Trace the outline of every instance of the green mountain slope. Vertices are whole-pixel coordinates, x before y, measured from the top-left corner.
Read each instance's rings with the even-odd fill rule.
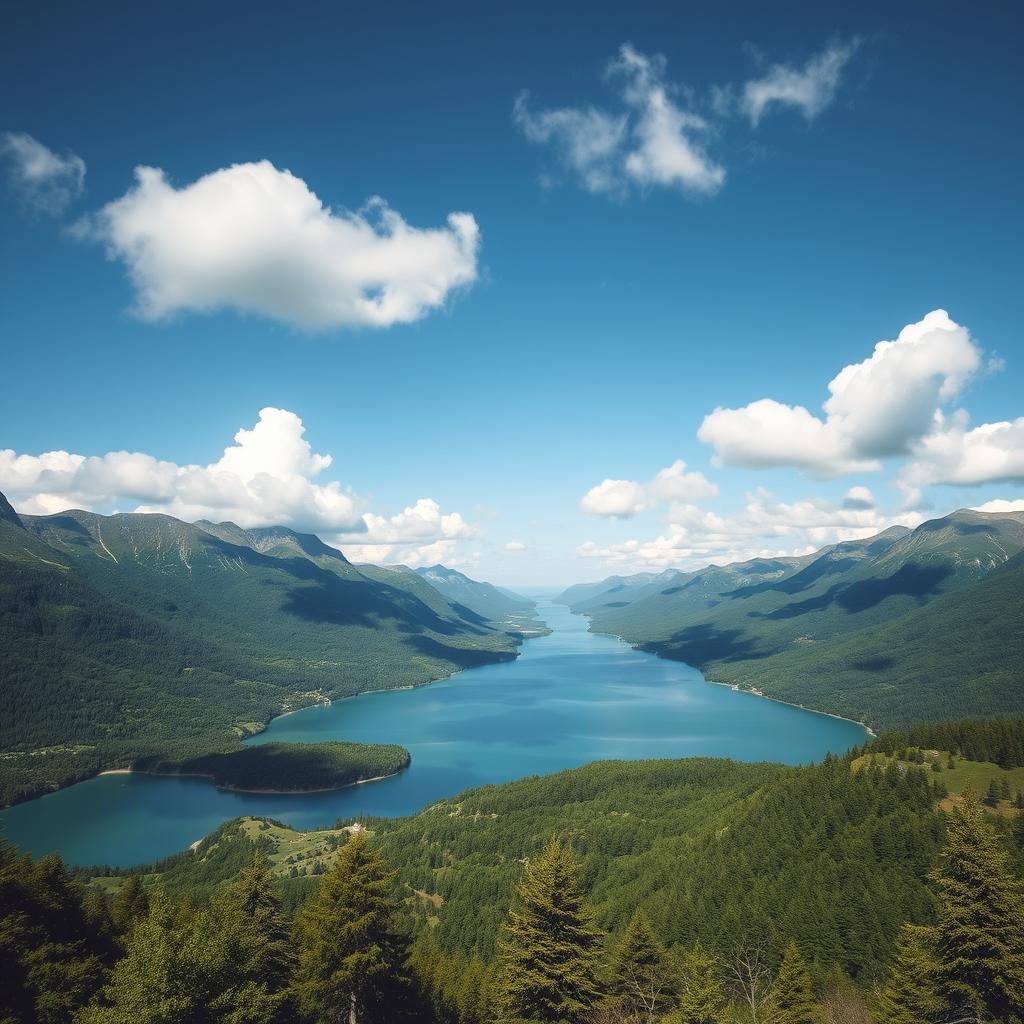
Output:
[[[466,667],[513,657],[521,637],[450,601],[417,577],[363,573],[318,539],[281,528],[245,531],[231,524],[188,524],[163,515],[97,515],[76,510],[49,517],[0,515],[0,665],[6,713],[0,721],[0,798],[6,801],[56,786],[146,754],[180,759],[231,746],[282,711],[367,690],[427,682]]]
[[[898,527],[866,540],[843,543],[801,559],[761,560],[695,572],[658,592],[621,606],[598,597],[573,608],[591,615],[593,629],[613,633],[656,653],[700,666],[715,680],[758,688],[770,695],[886,726],[969,713],[1018,712],[1024,705],[1018,647],[1021,592],[1016,558],[1024,549],[1024,514],[988,514],[964,511],[923,524],[912,532]],[[984,607],[988,622],[980,622],[977,608]]]
[[[490,620],[502,623],[511,628],[520,628],[536,632],[539,624],[534,615],[536,608],[535,602],[527,598],[499,588],[489,583],[477,581],[456,570],[438,564],[428,568],[416,569],[415,573],[450,601],[460,606],[468,608]]]

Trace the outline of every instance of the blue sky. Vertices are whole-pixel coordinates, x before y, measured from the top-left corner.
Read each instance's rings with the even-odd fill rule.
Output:
[[[509,585],[548,584],[809,547],[965,506],[1024,499],[1024,403],[1021,386],[1022,87],[1015,48],[1024,17],[1013,5],[895,4],[639,4],[268,5],[8,5],[0,45],[0,132],[5,132],[2,203],[0,486],[26,512],[86,505],[102,511],[153,508],[196,517],[289,520],[373,561],[442,559]],[[828,381],[934,310],[948,310],[869,367],[827,418]],[[315,202],[326,209],[280,222],[275,204]],[[134,169],[159,168],[164,177],[140,190]],[[30,142],[58,162],[30,166]],[[402,220],[396,234],[374,195]]]

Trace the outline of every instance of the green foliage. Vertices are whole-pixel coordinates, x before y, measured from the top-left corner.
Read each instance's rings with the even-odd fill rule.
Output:
[[[351,1012],[356,1019],[383,1021],[390,995],[389,991],[402,977],[404,946],[392,927],[395,910],[394,875],[378,850],[360,833],[356,833],[343,849],[329,872],[325,875],[315,896],[303,907],[298,920],[299,951],[294,986],[298,1004],[307,1017],[317,1022],[335,1021]]]
[[[951,771],[957,768],[956,755],[974,762],[991,762],[1006,770],[1024,766],[1024,717],[992,719],[970,719],[916,725],[907,730],[886,733],[871,742],[867,750],[895,755],[910,744],[918,748],[949,752],[946,767]]]
[[[720,1024],[726,1016],[726,1000],[720,965],[716,959],[705,951],[699,942],[684,954],[681,964],[681,980],[678,1007],[666,1018],[666,1024]]]
[[[47,857],[35,862],[27,858],[18,858],[7,844],[0,841],[0,1019],[6,1024],[65,1024],[104,979],[112,949],[101,915],[89,915],[83,906],[81,890],[57,857]]]
[[[411,760],[408,751],[398,745],[368,744],[329,741],[320,743],[275,743],[255,744],[232,752],[210,754],[178,762],[170,762],[158,759],[143,759],[135,763],[138,769],[159,773],[208,775],[219,787],[241,790],[295,792],[340,788],[364,780],[393,774],[407,767]]]
[[[802,954],[794,941],[790,941],[786,947],[781,964],[768,996],[769,1018],[773,1024],[821,1024],[821,1014],[814,997],[812,981]]]
[[[599,998],[599,933],[593,928],[580,885],[579,868],[570,850],[557,839],[552,839],[538,857],[527,862],[516,892],[517,898],[505,924],[499,950],[499,978],[498,1019],[502,1022],[550,1022],[554,1024],[579,1024]]]
[[[941,966],[938,958],[937,939],[935,928],[906,924],[900,931],[894,960],[885,983],[876,998],[876,1024],[937,1024],[948,1007],[941,993]]]
[[[617,997],[618,1004],[631,1016],[644,1014],[649,1017],[665,1010],[672,1004],[672,993],[670,989],[671,977],[666,950],[655,934],[645,911],[637,909],[615,948],[612,966],[611,994]]]
[[[849,761],[832,759],[807,769],[687,758],[681,761],[601,762],[560,774],[474,790],[437,804],[408,819],[373,822],[381,845],[409,889],[437,895],[441,909],[415,903],[410,910],[449,953],[492,955],[495,935],[510,901],[520,859],[536,857],[550,834],[572,837],[601,927],[620,934],[638,907],[646,912],[658,937],[669,946],[690,947],[699,939],[706,950],[723,957],[745,935],[761,935],[776,959],[791,936],[813,957],[815,970],[837,964],[854,978],[877,975],[887,961],[901,923],[926,920],[932,909],[926,876],[938,853],[943,830],[927,775],[923,770],[851,771]]]
[[[963,806],[955,809],[948,822],[946,847],[933,876],[939,902],[938,943],[944,989],[953,1008],[972,1014],[981,1014],[999,1021],[1024,1013],[1024,884],[1010,872],[1006,851],[975,803],[968,799]]]

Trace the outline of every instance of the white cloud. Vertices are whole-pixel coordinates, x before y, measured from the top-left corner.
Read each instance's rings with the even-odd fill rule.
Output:
[[[382,517],[368,512],[363,517],[364,531],[353,544],[341,533],[332,542],[337,544],[351,561],[385,564],[404,564],[415,567],[440,563],[457,564],[455,557],[458,541],[475,537],[479,531],[475,525],[466,521],[459,513],[444,514],[436,501],[425,497],[392,517]]]
[[[974,510],[981,512],[991,513],[1024,512],[1024,498],[1010,500],[1004,499],[995,499],[976,506]]]
[[[937,417],[933,430],[916,445],[913,459],[901,472],[900,483],[913,493],[926,485],[944,484],[970,486],[992,483],[1024,484],[1024,416],[1015,420],[982,424],[970,430],[966,413],[960,412],[948,417]]]
[[[524,93],[517,98],[512,117],[529,142],[553,144],[560,162],[591,192],[623,194],[632,186],[642,187],[659,186],[706,194],[715,193],[724,182],[726,171],[708,155],[703,142],[711,127],[703,117],[679,106],[665,78],[664,57],[648,57],[626,44],[607,71],[622,83],[620,113],[612,113],[590,106],[532,111]]]
[[[832,103],[841,79],[842,73],[857,48],[858,40],[843,44],[834,44],[810,59],[801,70],[785,64],[776,64],[762,77],[746,82],[743,88],[741,102],[743,110],[753,125],[757,125],[765,113],[773,109],[787,106],[799,109],[808,120],[812,120]]]
[[[332,456],[313,453],[300,418],[286,409],[263,408],[253,429],[240,429],[219,460],[207,466],[180,465],[138,452],[111,452],[98,457],[54,451],[35,456],[0,450],[0,487],[23,512],[45,514],[76,507],[90,509],[131,506],[137,512],[162,512],[191,522],[200,519],[230,520],[244,527],[278,524],[305,530],[364,529],[361,501],[337,482],[319,483],[315,479],[332,464]]]
[[[902,329],[896,341],[879,341],[869,359],[844,367],[828,385],[830,396],[824,404],[825,418],[817,417],[802,406],[790,406],[765,398],[738,409],[718,408],[704,419],[697,437],[714,447],[717,463],[750,467],[794,466],[823,477],[879,469],[883,458],[908,454],[932,429],[942,405],[952,400],[981,365],[981,351],[965,328],[952,321],[944,310],[936,310]]]
[[[889,515],[874,509],[841,507],[819,498],[788,503],[779,501],[766,491],[760,490],[748,496],[745,508],[739,514],[724,516],[689,505],[673,506],[665,532],[650,540],[631,539],[624,542],[605,545],[588,542],[578,548],[577,553],[583,557],[600,559],[607,566],[637,569],[675,567],[687,570],[751,558],[806,554],[831,544],[871,536],[892,525],[917,526],[923,519],[917,512]]]
[[[0,135],[0,152],[9,161],[9,180],[12,187],[29,206],[51,215],[59,215],[83,192],[86,169],[85,162],[73,152],[61,157],[27,133],[8,132]]]
[[[524,92],[516,100],[513,111],[513,119],[528,140],[535,143],[552,143],[566,166],[577,174],[584,188],[595,193],[617,191],[620,187],[620,151],[625,135],[627,120],[625,116],[614,116],[592,107],[555,109],[531,112],[528,107],[528,94]]]
[[[504,550],[511,552],[520,552],[527,549],[527,545],[519,541],[509,541],[504,546]]]
[[[476,280],[480,231],[471,213],[450,213],[445,227],[426,229],[412,227],[377,197],[361,211],[332,211],[297,177],[265,160],[216,170],[177,190],[159,168],[137,167],[135,187],[79,225],[79,235],[103,240],[111,256],[124,262],[137,292],[137,313],[153,321],[180,311],[207,313],[224,308],[259,315],[312,330],[351,327],[381,327],[416,321],[443,304],[453,290]]]
[[[641,186],[658,185],[708,193],[718,191],[725,179],[725,169],[710,159],[697,138],[707,133],[709,126],[704,118],[677,106],[670,97],[664,79],[664,57],[649,58],[627,45],[623,47],[613,69],[626,78],[625,100],[638,113],[634,131],[634,146],[625,156],[625,173]]]
[[[717,486],[706,479],[701,472],[685,472],[686,464],[681,459],[661,470],[652,480],[645,484],[627,480],[606,479],[589,490],[580,501],[581,508],[586,514],[601,518],[630,518],[657,505],[675,502],[693,502],[716,496],[718,492]]]
[[[876,507],[877,503],[875,498],[871,490],[863,486],[853,486],[846,493],[843,500],[843,507],[847,509],[872,509]]]
[[[456,512],[447,513],[431,498],[422,498],[396,515],[385,517],[366,510],[365,501],[337,481],[318,481],[333,464],[333,457],[313,452],[300,417],[286,409],[262,408],[254,428],[239,430],[220,458],[209,466],[181,465],[136,452],[115,452],[89,457],[58,450],[35,456],[0,449],[0,488],[21,513],[46,515],[73,508],[165,513],[187,521],[231,521],[245,528],[279,524],[318,534],[355,561],[427,565],[442,561],[451,564],[467,564],[459,543],[476,537],[479,529]]]

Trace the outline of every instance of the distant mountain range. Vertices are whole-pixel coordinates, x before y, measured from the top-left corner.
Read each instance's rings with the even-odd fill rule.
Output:
[[[1024,702],[1024,512],[989,514],[963,510],[912,529],[894,527],[868,539],[838,544],[807,556],[754,560],[690,572],[646,573],[570,588],[556,599],[591,617],[593,630],[616,634],[646,650],[699,666],[711,679],[763,691],[768,695],[886,727],[957,716],[1020,713]]]
[[[428,568],[420,568],[414,571],[452,602],[468,607],[495,622],[501,622],[516,628],[524,627],[535,630],[539,628],[539,624],[535,618],[535,603],[527,598],[488,583],[476,581],[456,570],[439,564]]]
[[[459,600],[412,570],[352,565],[342,553],[312,536],[281,527],[245,530],[231,523],[186,523],[165,515],[122,514],[106,516],[76,510],[49,516],[20,516],[0,494],[0,675],[5,713],[0,718],[0,803],[41,791],[144,756],[181,758],[232,747],[275,715],[324,700],[370,690],[425,683],[466,667],[513,658],[523,635],[517,623],[531,623],[532,601],[506,596],[457,572]]]

